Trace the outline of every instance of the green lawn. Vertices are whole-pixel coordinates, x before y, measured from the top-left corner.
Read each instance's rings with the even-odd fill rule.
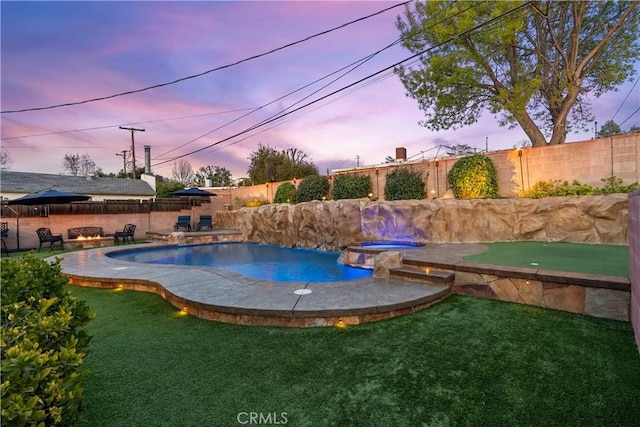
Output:
[[[465,257],[464,260],[469,262],[564,271],[628,277],[629,269],[629,253],[628,246],[596,244],[583,244],[559,242],[552,243],[527,241],[528,242],[511,242],[483,243],[490,248],[487,252]]]
[[[91,371],[86,384],[86,426],[232,426],[248,420],[246,413],[254,412],[291,426],[352,426],[489,425],[636,426],[640,416],[640,360],[630,324],[527,306],[456,295],[413,315],[344,329],[328,328],[295,329],[230,325],[183,315],[155,294],[71,287],[72,293],[88,302],[97,317],[87,325],[94,338],[85,364]]]

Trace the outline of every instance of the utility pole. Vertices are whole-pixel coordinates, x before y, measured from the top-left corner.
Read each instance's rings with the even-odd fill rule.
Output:
[[[137,178],[136,175],[135,150],[135,146],[134,133],[136,131],[140,131],[144,133],[145,129],[131,128],[120,126],[119,128],[123,130],[127,130],[131,132],[131,143],[132,165],[132,178],[135,179]]]
[[[123,157],[123,172],[126,176],[126,170],[127,156],[128,150],[124,150],[120,152],[122,153],[116,153],[116,156],[120,156]]]
[[[359,155],[356,155],[357,165],[357,167],[359,167],[359,163],[360,157]]]

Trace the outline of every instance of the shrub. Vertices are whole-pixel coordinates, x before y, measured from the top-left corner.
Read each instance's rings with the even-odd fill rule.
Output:
[[[244,207],[257,207],[268,204],[269,203],[265,200],[257,198],[250,198],[252,199],[245,200],[242,205]]]
[[[2,286],[0,291],[2,320],[0,345],[2,362],[1,405],[2,425],[38,425],[47,426],[80,424],[83,405],[83,382],[88,370],[80,369],[87,351],[90,337],[82,328],[91,318],[88,306],[82,301],[78,301],[65,290],[68,280],[61,272],[59,261],[50,264],[29,254],[20,259],[7,259],[2,261]]]
[[[329,187],[329,183],[326,177],[317,175],[311,175],[302,179],[297,189],[296,198],[297,202],[306,202],[316,200],[321,200],[328,195]]]
[[[367,197],[372,191],[372,183],[369,175],[337,175],[335,178],[331,194],[333,200],[344,199],[353,199]]]
[[[287,203],[296,204],[296,189],[295,185],[289,182],[285,182],[279,186],[274,197],[274,203]]]
[[[474,154],[459,159],[453,166],[448,174],[448,180],[455,197],[461,199],[486,198],[498,198],[499,194],[497,182],[497,173],[493,164],[490,158],[482,154]]]
[[[592,186],[582,184],[575,179],[570,185],[568,181],[558,180],[548,180],[546,181],[540,181],[535,184],[528,190],[521,192],[520,197],[537,199],[538,198],[558,196],[585,195],[593,194],[595,190]]]
[[[638,188],[638,183],[633,183],[628,185],[624,185],[622,179],[613,176],[601,179],[604,184],[601,188],[591,186],[587,184],[583,184],[576,180],[571,183],[567,181],[555,180],[540,181],[535,184],[529,189],[520,193],[520,197],[525,198],[536,198],[562,196],[571,196],[601,194],[626,193],[634,191]]]
[[[600,179],[605,184],[597,191],[602,194],[626,193],[630,193],[634,191],[639,188],[639,183],[632,183],[628,185],[624,185],[622,179],[614,176],[609,177]]]
[[[384,192],[385,198],[387,200],[399,200],[420,199],[424,199],[426,195],[425,186],[420,173],[406,168],[397,168],[386,176]]]

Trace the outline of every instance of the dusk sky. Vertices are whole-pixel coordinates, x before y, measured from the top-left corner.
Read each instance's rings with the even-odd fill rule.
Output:
[[[1,114],[1,142],[11,156],[10,170],[62,174],[64,154],[88,154],[105,173],[120,171],[124,161],[115,154],[130,149],[131,134],[118,126],[145,128],[145,132],[135,132],[137,164],[143,165],[145,144],[152,147],[152,172],[169,178],[175,161],[182,156],[195,170],[204,165],[223,166],[232,172],[234,178],[246,177],[250,154],[261,144],[279,149],[296,148],[307,153],[323,175],[328,170],[383,163],[386,157],[395,155],[395,147],[405,147],[410,158],[433,158],[437,145],[467,144],[478,149],[510,149],[528,138],[520,129],[500,128],[488,112],[478,124],[456,130],[433,132],[417,124],[423,117],[415,101],[407,97],[399,80],[390,69],[351,87],[354,83],[412,56],[399,45],[387,49],[348,73],[357,62],[397,41],[396,17],[405,10],[401,6],[281,50],[174,84],[127,95],[71,106]],[[378,1],[273,2],[209,1],[191,2],[1,2],[1,111],[40,108],[110,96],[178,80],[254,57],[401,3]],[[631,82],[593,102],[593,112],[599,125],[613,118],[625,130],[640,124],[640,86]],[[243,134],[257,124],[346,87],[350,87],[273,122]],[[590,139],[594,130],[568,136],[567,141]]]

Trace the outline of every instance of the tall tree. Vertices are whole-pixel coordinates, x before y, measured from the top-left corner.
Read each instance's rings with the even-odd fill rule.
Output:
[[[185,185],[189,185],[192,181],[194,177],[194,173],[191,165],[187,160],[181,159],[176,163],[174,163],[172,171],[172,176],[173,180],[177,181]]]
[[[454,129],[477,122],[485,109],[498,116],[500,125],[520,126],[535,146],[565,142],[567,131],[583,129],[592,121],[589,101],[629,80],[635,74],[634,63],[640,56],[637,27],[639,23],[638,1],[576,1],[490,2],[460,1],[455,3],[442,1],[416,2],[412,10],[408,5],[404,17],[398,17],[396,24],[401,33],[404,46],[419,57],[419,66],[399,67],[395,70],[405,87],[408,95],[416,100],[425,117],[421,124],[432,130]]]
[[[622,131],[619,125],[612,120],[609,120],[603,124],[598,134],[599,137],[614,135],[621,133],[622,133]]]
[[[198,185],[202,186],[206,184],[206,179],[212,179],[212,186],[217,187],[223,187],[232,185],[232,176],[231,172],[224,167],[209,165],[201,167],[195,172],[195,176],[194,180]]]
[[[294,148],[278,151],[271,147],[259,144],[257,150],[251,153],[249,159],[251,162],[248,172],[249,177],[253,184],[260,184],[271,181],[283,181],[313,175],[319,175],[317,167],[313,163],[303,151]]]
[[[98,167],[88,154],[79,155],[79,153],[69,153],[64,155],[63,162],[63,169],[72,175],[77,176],[87,176],[93,174],[98,174],[102,173],[102,169]]]
[[[11,164],[13,161],[6,147],[0,147],[0,168],[4,169],[8,169]]]

